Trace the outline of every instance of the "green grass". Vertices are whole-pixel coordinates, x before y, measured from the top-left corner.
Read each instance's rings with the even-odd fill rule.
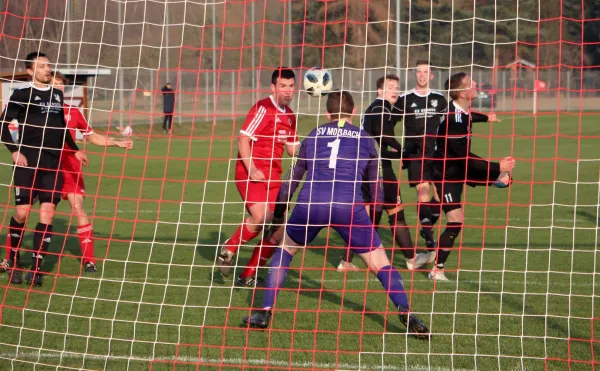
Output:
[[[445,284],[427,281],[425,272],[407,274],[401,253],[393,253],[394,264],[402,269],[405,285],[410,290],[413,309],[428,323],[435,336],[430,343],[407,338],[376,278],[363,272],[343,276],[331,270],[341,257],[341,239],[322,232],[314,246],[331,245],[331,249],[311,248],[294,260],[285,289],[279,297],[271,331],[249,331],[239,325],[250,307],[262,304],[262,292],[236,288],[212,272],[217,245],[232,232],[243,216],[243,205],[231,180],[234,154],[231,123],[218,122],[215,131],[201,123],[192,132],[188,126],[175,128],[179,137],[169,140],[160,136],[157,127],[149,139],[143,127],[136,127],[135,148],[124,157],[120,151],[87,148],[91,162],[86,175],[88,212],[93,215],[100,271],[94,275],[79,275],[79,246],[66,203],[60,203],[54,231],[71,236],[55,236],[51,251],[45,262],[56,276],[48,276],[43,288],[31,290],[24,286],[0,287],[1,303],[0,355],[3,370],[65,370],[69,369],[120,370],[236,370],[279,369],[418,369],[543,370],[545,357],[600,362],[600,347],[589,342],[600,330],[595,293],[600,262],[596,255],[598,233],[599,163],[598,145],[600,133],[595,116],[503,117],[502,124],[477,124],[473,152],[498,158],[511,154],[518,159],[514,185],[508,189],[467,188],[466,222],[460,248],[452,254],[447,266],[461,270],[446,273],[457,282]],[[403,187],[409,222],[414,226],[414,190]],[[301,120],[300,134],[305,134],[316,124],[315,118]],[[566,362],[548,361],[550,370],[569,370]],[[245,264],[252,249],[241,249],[238,265]],[[9,182],[11,169],[7,165],[0,169],[4,184]],[[571,363],[572,370],[592,370],[591,364]],[[3,224],[6,228],[13,209],[3,207]],[[382,231],[384,246],[392,247],[391,233]],[[31,248],[31,233],[24,238],[24,248]],[[9,157],[3,152],[1,162],[8,163]],[[12,205],[5,196],[0,203]]]

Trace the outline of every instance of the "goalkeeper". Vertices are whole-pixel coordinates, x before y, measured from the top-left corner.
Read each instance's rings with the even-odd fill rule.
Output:
[[[352,96],[347,92],[335,92],[329,94],[327,101],[327,117],[332,122],[315,128],[302,143],[298,160],[294,168],[291,181],[283,184],[280,193],[284,203],[278,203],[278,217],[282,214],[295,190],[306,172],[306,179],[298,197],[297,203],[287,224],[283,247],[277,249],[273,257],[267,280],[267,288],[262,309],[245,318],[244,322],[252,327],[268,328],[278,290],[282,287],[294,255],[313,240],[324,227],[329,226],[338,232],[349,248],[359,255],[378,278],[397,309],[400,320],[416,338],[429,339],[429,331],[425,324],[410,312],[408,301],[399,272],[393,267],[388,259],[364,205],[361,183],[365,178],[370,187],[371,203],[381,194],[378,183],[379,154],[375,140],[350,122],[355,110]]]

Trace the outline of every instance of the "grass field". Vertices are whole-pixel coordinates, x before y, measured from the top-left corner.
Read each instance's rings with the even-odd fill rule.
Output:
[[[600,343],[600,317],[596,290],[600,261],[597,255],[599,204],[600,129],[595,116],[548,115],[535,118],[504,116],[502,124],[478,124],[472,150],[485,157],[487,153],[497,158],[512,154],[518,159],[514,185],[508,189],[467,188],[466,224],[460,246],[450,257],[447,267],[461,269],[447,272],[453,283],[434,283],[426,279],[426,272],[407,273],[401,254],[394,254],[394,264],[402,269],[406,288],[411,290],[412,308],[429,324],[434,336],[429,344],[407,337],[377,279],[364,271],[342,275],[333,270],[342,253],[340,239],[323,231],[314,246],[295,258],[285,290],[280,294],[271,331],[250,331],[240,326],[250,307],[262,304],[262,292],[235,287],[212,272],[217,247],[242,219],[243,206],[232,182],[233,130],[230,123],[218,122],[215,131],[201,123],[192,132],[188,126],[174,128],[178,137],[170,140],[161,135],[157,124],[150,140],[144,127],[136,127],[135,148],[124,157],[116,150],[88,149],[91,163],[86,176],[87,191],[86,208],[94,217],[99,273],[79,276],[79,245],[76,237],[55,236],[46,263],[55,275],[47,277],[41,289],[10,286],[1,286],[0,370],[215,370],[298,369],[425,370],[429,369],[534,370],[591,370],[600,366]],[[54,230],[58,233],[74,233],[66,203],[60,203]],[[402,189],[410,224],[415,226],[414,192],[406,186]],[[300,134],[307,134],[317,121],[311,118],[300,122]],[[0,171],[4,184],[11,180],[11,168],[4,165]],[[244,264],[252,249],[242,247],[239,264]],[[3,220],[4,234],[12,209],[4,207]],[[569,358],[589,363],[548,361],[544,358]],[[391,233],[382,231],[385,247],[392,247]],[[23,247],[31,248],[31,233],[26,234]],[[1,204],[11,204],[4,190]],[[0,161],[7,163],[10,159],[5,150]]]

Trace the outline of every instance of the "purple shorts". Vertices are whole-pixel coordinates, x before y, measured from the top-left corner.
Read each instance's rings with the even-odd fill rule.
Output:
[[[287,223],[286,230],[287,235],[298,245],[304,246],[312,242],[321,230],[329,226],[335,230],[345,242],[347,247],[357,254],[367,253],[381,246],[381,241],[364,206],[360,204],[335,206],[328,204],[313,204],[309,205],[297,203]]]

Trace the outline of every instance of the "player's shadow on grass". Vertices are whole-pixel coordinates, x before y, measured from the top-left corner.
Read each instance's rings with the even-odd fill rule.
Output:
[[[55,234],[52,239],[48,252],[44,258],[43,269],[46,271],[54,271],[54,270],[60,259],[78,259],[81,263],[82,253],[78,237],[77,236],[77,226],[75,225],[70,226],[69,221],[62,218],[55,218],[53,221],[53,231]],[[75,273],[73,272],[59,272],[62,273]]]
[[[206,234],[201,232],[199,240],[197,241],[196,252],[208,264],[216,263],[216,257],[222,243],[225,239],[222,233],[213,230]],[[227,283],[223,277],[218,272],[216,268],[207,270],[208,280],[214,280],[216,283],[223,284]]]
[[[564,318],[555,318],[551,316],[547,316],[540,313],[540,309],[534,308],[526,302],[517,300],[520,295],[502,295],[502,307],[507,309],[502,310],[508,314],[504,317],[507,321],[502,323],[504,333],[514,333],[519,331],[511,328],[511,326],[516,327],[521,326],[521,331],[523,326],[522,321],[514,321],[514,316],[522,312],[527,318],[527,329],[542,328],[551,328],[553,332],[566,334],[569,333],[571,337],[579,337],[574,334],[575,326],[570,326],[570,329],[564,325],[565,323]],[[494,292],[498,287],[492,287],[482,282],[473,284],[473,289],[482,292]],[[580,338],[585,338],[585,332],[581,332]],[[527,336],[526,332],[524,335]]]
[[[307,251],[319,256],[323,256],[329,267],[337,267],[341,260],[347,256],[348,251],[346,247],[344,247],[344,242],[338,237],[336,233],[332,230],[331,238],[327,239],[322,237],[318,237],[310,244],[315,246],[313,248],[309,247]],[[397,268],[402,269],[406,269],[406,260],[401,250],[395,247],[395,242],[390,236],[387,230],[382,237],[380,229],[381,239],[387,255],[390,260],[391,264]],[[361,268],[365,267],[362,260],[358,256],[354,256],[353,263]],[[423,250],[422,246],[417,249]],[[329,246],[326,248],[323,246]]]
[[[581,210],[577,210],[576,213],[577,215],[582,217],[593,223],[598,224],[600,224],[600,215],[595,215],[586,211]]]
[[[200,232],[200,236],[197,242],[196,249],[197,254],[207,261],[215,261],[216,256],[219,249],[220,245],[224,239],[222,233],[213,230],[207,234]],[[190,242],[196,243],[196,240]]]
[[[316,280],[301,276],[300,271],[292,269],[288,273],[284,287],[292,287],[297,289],[299,280],[301,280],[302,284],[298,294],[310,298],[316,301],[323,300],[338,305],[342,305],[342,297],[335,292],[327,291],[327,287],[322,287],[322,283]],[[386,320],[385,316],[380,314],[373,310],[367,305],[357,303],[344,296],[343,303],[343,307],[357,312],[365,312],[364,317],[368,318],[377,323],[388,332],[406,332],[406,329],[398,326],[393,322]],[[261,289],[256,292],[252,290],[247,290],[247,303],[250,308],[261,308],[265,290]],[[386,308],[376,308],[382,311]]]

